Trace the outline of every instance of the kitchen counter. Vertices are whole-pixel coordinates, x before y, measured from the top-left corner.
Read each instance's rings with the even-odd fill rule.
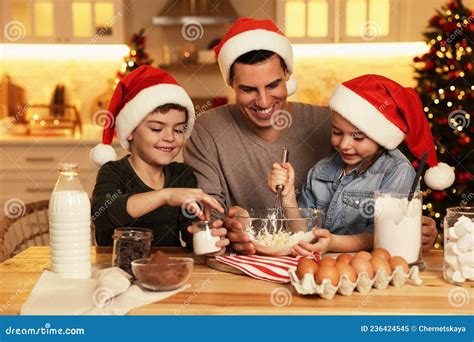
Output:
[[[455,305],[460,302],[455,299],[452,291],[459,290],[472,295],[473,287],[466,286],[462,288],[447,283],[442,276],[442,251],[434,250],[425,254],[424,258],[427,268],[421,275],[424,283],[420,286],[407,284],[399,288],[391,286],[384,290],[373,289],[367,295],[356,292],[348,297],[338,295],[332,300],[325,300],[315,296],[301,296],[295,293],[290,284],[284,285],[260,281],[246,276],[221,272],[207,267],[201,258],[194,257],[196,261],[193,273],[189,281],[191,287],[165,300],[135,309],[129,314],[136,315],[256,315],[264,314],[283,315],[409,315],[472,314],[474,310],[474,303],[472,299],[461,305]],[[49,267],[49,247],[31,247],[0,265],[0,314],[15,315],[19,313],[21,305],[27,298],[43,269]],[[94,264],[110,263],[112,248],[93,247],[91,252]],[[287,299],[288,305],[280,307],[272,305],[271,293],[277,294],[278,288],[290,289],[292,298]],[[190,256],[183,248],[167,248],[162,250],[176,256]],[[276,297],[275,302],[280,303]]]
[[[84,145],[92,147],[101,142],[102,136],[102,130],[100,126],[88,124],[90,125],[83,125],[83,133],[79,136],[56,136],[34,135],[20,135],[0,134],[0,147],[17,146],[26,146],[34,144],[36,145],[55,146],[71,146]],[[114,140],[113,146],[120,147],[118,140]]]

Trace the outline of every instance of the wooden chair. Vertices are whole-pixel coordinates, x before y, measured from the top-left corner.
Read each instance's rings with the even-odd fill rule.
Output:
[[[32,202],[23,206],[19,206],[21,211],[19,215],[9,215],[0,220],[0,263],[12,257],[31,246],[49,246],[49,227],[48,212],[49,200],[41,200],[43,201]],[[92,224],[92,245],[96,245],[95,240],[95,230]]]
[[[0,260],[3,261],[12,257],[22,251],[31,246],[40,246],[49,245],[49,234],[48,211],[49,200],[43,200],[22,205],[17,204],[17,211],[13,215],[5,216],[0,222]]]

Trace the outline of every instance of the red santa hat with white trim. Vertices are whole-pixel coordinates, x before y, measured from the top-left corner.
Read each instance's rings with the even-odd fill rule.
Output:
[[[195,116],[194,106],[190,98],[184,89],[167,72],[160,69],[145,65],[143,65],[133,71],[120,80],[115,89],[107,111],[103,112],[107,117],[99,117],[94,119],[104,122],[102,142],[93,148],[90,153],[90,157],[99,167],[106,163],[117,159],[117,155],[114,149],[111,145],[116,130],[121,147],[129,151],[130,145],[127,139],[134,130],[148,114],[158,107],[167,104],[177,104],[182,106],[187,109],[187,119],[185,136],[187,139],[190,135],[194,124]]]
[[[297,83],[293,73],[293,53],[291,43],[275,24],[270,20],[257,20],[250,18],[239,18],[224,36],[220,42],[214,49],[221,72],[227,85],[231,86],[229,77],[230,73],[230,69],[235,60],[246,53],[256,50],[266,50],[274,52],[284,60],[291,78],[287,82],[287,89],[288,95],[292,95],[297,89]]]
[[[395,149],[404,139],[412,154],[420,160],[424,153],[428,152],[426,163],[430,166],[423,178],[427,186],[435,190],[442,190],[451,186],[455,179],[454,168],[444,163],[438,163],[434,141],[428,121],[425,116],[420,98],[413,89],[404,87],[394,81],[379,75],[364,75],[338,85],[331,96],[329,103],[330,108],[338,113],[359,129],[370,138],[389,150]]]

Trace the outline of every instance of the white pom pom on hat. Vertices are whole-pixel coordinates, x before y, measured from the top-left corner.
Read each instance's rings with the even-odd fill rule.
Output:
[[[129,150],[130,146],[127,138],[141,122],[146,116],[159,106],[171,103],[183,106],[187,111],[187,120],[185,137],[188,138],[192,131],[195,119],[195,113],[193,103],[183,88],[179,86],[175,79],[166,72],[160,69],[145,65],[143,65],[124,77],[117,85],[106,113],[107,117],[104,121],[102,143],[94,147],[90,152],[90,157],[99,167],[106,163],[117,159],[117,154],[111,145],[116,131],[121,145],[124,149]]]
[[[96,165],[101,166],[110,161],[118,160],[117,159],[117,155],[115,150],[112,146],[108,144],[103,144],[101,143],[97,145],[90,151],[90,159],[94,161]]]
[[[297,83],[293,73],[293,52],[291,44],[287,37],[281,31],[271,20],[258,20],[251,18],[239,18],[233,25],[214,49],[222,75],[227,85],[230,85],[230,69],[235,60],[246,53],[256,50],[265,50],[274,52],[283,59],[290,74],[290,78],[287,82],[287,86],[288,96],[294,94],[297,88]]]
[[[363,75],[338,85],[331,96],[329,103],[329,107],[341,115],[377,143],[389,150],[395,149],[404,140],[412,154],[420,160],[424,153],[428,151],[427,163],[429,167],[425,174],[425,182],[427,186],[435,190],[442,190],[451,186],[455,179],[454,168],[444,163],[438,163],[433,136],[420,99],[416,92],[411,88],[404,87],[396,82],[380,75]]]
[[[449,187],[454,183],[455,179],[455,175],[454,171],[452,167],[445,163],[440,162],[435,166],[428,169],[425,173],[424,180],[427,186],[434,190],[441,190],[445,189]]]

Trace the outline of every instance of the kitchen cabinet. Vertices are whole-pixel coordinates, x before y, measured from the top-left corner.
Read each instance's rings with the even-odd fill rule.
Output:
[[[2,207],[7,200],[17,198],[26,203],[40,200],[49,199],[58,177],[57,167],[60,162],[79,162],[79,179],[90,197],[95,184],[97,173],[99,169],[89,158],[89,151],[96,145],[98,141],[65,140],[57,141],[45,139],[35,139],[20,141],[6,141],[0,142],[0,203]],[[113,143],[120,159],[127,152],[120,148],[118,143]]]
[[[396,16],[399,4],[399,0],[277,0],[277,22],[293,43],[348,43],[378,41],[394,41],[396,34]]]
[[[34,1],[26,0],[4,0],[2,11],[6,34],[3,38],[4,43],[76,44],[122,44],[124,40],[123,18],[125,9],[120,0],[38,0]]]

